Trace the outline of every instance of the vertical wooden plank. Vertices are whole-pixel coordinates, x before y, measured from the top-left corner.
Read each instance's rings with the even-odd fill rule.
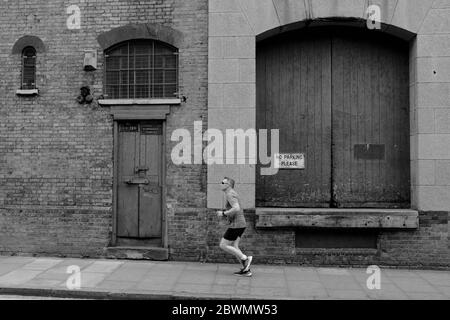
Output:
[[[163,126],[162,131],[163,134],[161,138],[162,139],[161,144],[161,152],[162,156],[161,163],[161,188],[162,192],[161,199],[162,211],[161,209],[162,219],[162,241],[161,246],[167,249],[168,245],[168,230],[166,204],[166,196],[167,192],[166,183],[166,144],[167,132],[166,134],[167,126],[166,120],[162,122]],[[178,62],[178,57],[177,60]]]
[[[138,144],[139,139],[138,132],[119,132],[119,138],[118,189],[118,237],[138,237],[138,200],[139,202],[137,186],[127,184],[126,181],[134,176],[134,169],[137,164],[139,150],[136,147]]]
[[[141,150],[140,165],[144,168],[148,168],[144,175],[149,181],[149,185],[142,185],[140,189],[139,225],[139,234],[141,238],[162,238],[162,206],[161,165],[162,154],[161,150],[162,138],[162,129],[160,129],[158,134],[148,134],[141,128],[140,132],[141,140]],[[148,122],[140,124],[143,126],[149,126],[153,128],[162,126],[159,122]]]
[[[260,49],[261,45],[257,43],[256,56],[256,110],[257,108],[256,117],[256,128],[258,133],[261,129],[266,129],[265,108],[266,103],[265,100],[266,92],[265,88],[266,84],[266,71],[265,67],[266,63],[265,49]],[[256,199],[255,198],[256,203],[260,203],[264,201],[264,176],[261,175],[261,168],[266,166],[261,165],[260,161],[258,161],[256,167],[255,175]],[[258,138],[258,159],[260,159],[259,154],[260,150],[259,143],[259,135]]]
[[[114,121],[113,126],[113,142],[114,146],[113,155],[113,208],[112,233],[112,237],[111,242],[112,246],[115,246],[117,242],[118,218],[118,185],[119,181],[118,177],[119,169],[118,171],[119,151],[119,132],[118,128],[119,126],[117,121]]]
[[[344,53],[341,47],[339,38],[333,37],[332,42],[332,156],[331,154],[332,162],[332,204],[334,207],[336,200],[336,194],[339,187],[337,182],[340,178],[340,173],[343,172],[342,165],[341,153],[337,152],[338,148],[342,148],[343,140],[342,135],[343,131],[342,118],[344,103],[344,85],[345,81],[344,76]]]

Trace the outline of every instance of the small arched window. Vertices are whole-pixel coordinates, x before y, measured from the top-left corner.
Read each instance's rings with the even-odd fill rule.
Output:
[[[25,47],[22,53],[22,82],[21,89],[36,89],[36,50],[32,47]]]
[[[178,94],[178,51],[173,47],[158,41],[150,40],[135,40],[120,44],[110,49],[105,52],[105,91],[107,99],[159,98],[175,98]]]

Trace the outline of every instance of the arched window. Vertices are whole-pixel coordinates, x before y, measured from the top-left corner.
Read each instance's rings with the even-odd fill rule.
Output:
[[[33,47],[29,47],[24,48],[22,55],[22,82],[21,89],[36,89],[36,51]]]
[[[173,47],[154,40],[133,40],[118,45],[109,49],[105,53],[105,91],[107,99],[159,98],[173,98],[177,96],[178,86],[178,51]]]

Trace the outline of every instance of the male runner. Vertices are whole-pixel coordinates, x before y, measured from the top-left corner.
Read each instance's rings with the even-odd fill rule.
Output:
[[[242,235],[246,227],[246,223],[242,208],[240,207],[238,195],[234,188],[235,182],[232,178],[225,177],[221,183],[221,190],[225,193],[227,201],[226,210],[220,210],[216,212],[219,217],[227,217],[230,225],[220,242],[220,248],[225,251],[237,257],[241,263],[243,267],[240,271],[234,273],[237,275],[244,276],[251,276],[250,266],[253,258],[254,257],[245,255],[239,248],[239,243]]]

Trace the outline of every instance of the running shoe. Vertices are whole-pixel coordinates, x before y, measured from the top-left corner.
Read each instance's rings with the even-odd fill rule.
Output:
[[[252,256],[248,256],[246,262],[245,261],[245,266],[244,271],[248,271],[250,270],[250,266],[253,258]]]
[[[234,273],[235,275],[240,276],[251,277],[252,275],[252,274],[251,270],[245,271],[243,270],[245,269],[241,269],[241,270]]]

